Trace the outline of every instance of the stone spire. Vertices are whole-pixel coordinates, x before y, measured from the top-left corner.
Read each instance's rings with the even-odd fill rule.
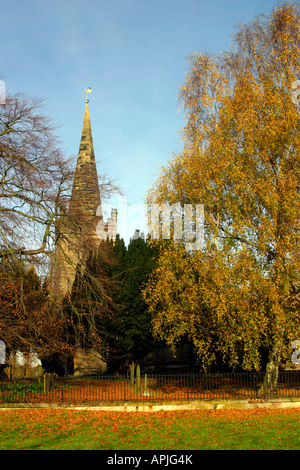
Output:
[[[76,168],[70,203],[69,214],[75,215],[76,214],[88,217],[95,216],[98,207],[101,203],[100,193],[97,172],[94,150],[88,103],[88,99],[86,102],[82,132]]]
[[[62,215],[56,225],[56,257],[54,273],[54,294],[57,299],[62,299],[65,295],[71,291],[76,273],[78,267],[84,268],[87,258],[91,252],[98,250],[102,239],[106,239],[106,236],[114,240],[116,235],[117,223],[117,214],[116,210],[112,210],[111,218],[105,224],[102,216],[100,192],[98,180],[89,112],[88,103],[87,99],[85,109],[80,145],[68,213]],[[92,91],[89,89],[86,93]]]

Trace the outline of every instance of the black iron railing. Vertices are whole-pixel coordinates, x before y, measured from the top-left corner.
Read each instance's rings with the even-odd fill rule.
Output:
[[[102,376],[80,377],[73,376],[67,377],[60,377],[50,374],[46,374],[42,377],[34,379],[0,379],[0,403],[83,403],[134,402],[159,402],[223,399],[255,399],[267,397],[290,398],[300,398],[300,371],[281,371],[276,386],[271,388],[264,385],[264,372],[250,372],[219,374],[142,374],[138,376]]]

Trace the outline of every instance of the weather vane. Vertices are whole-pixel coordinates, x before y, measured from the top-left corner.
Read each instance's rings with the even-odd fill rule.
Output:
[[[90,87],[87,89],[85,89],[86,97],[86,104],[88,102],[87,95],[88,93],[92,92],[92,89]]]

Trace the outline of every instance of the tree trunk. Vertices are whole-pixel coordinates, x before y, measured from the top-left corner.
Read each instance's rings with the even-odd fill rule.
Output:
[[[266,372],[264,378],[263,384],[261,386],[258,391],[258,396],[266,396],[271,394],[277,391],[277,387],[279,368],[279,354],[277,346],[273,346],[272,350],[270,350],[268,356],[268,360],[266,368]]]

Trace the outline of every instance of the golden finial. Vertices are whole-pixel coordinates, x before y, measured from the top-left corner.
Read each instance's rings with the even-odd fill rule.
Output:
[[[86,97],[86,103],[88,103],[87,94],[93,91],[92,90],[90,87],[87,89],[85,89]]]

